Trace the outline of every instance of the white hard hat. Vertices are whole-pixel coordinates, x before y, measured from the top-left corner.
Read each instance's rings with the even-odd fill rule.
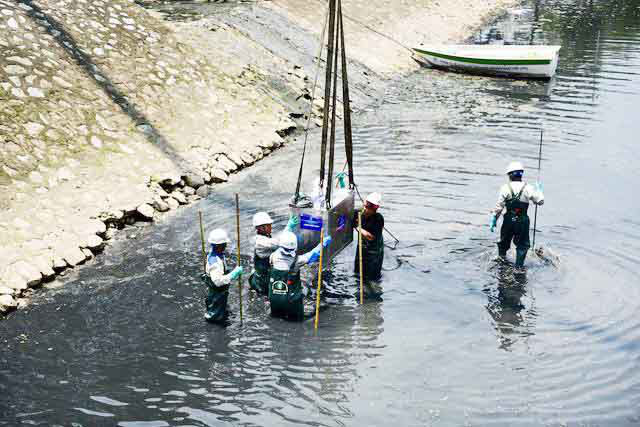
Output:
[[[372,192],[374,193],[370,193],[366,198],[365,201],[377,206],[380,206],[382,197],[380,193],[376,192]]]
[[[522,163],[518,162],[519,161],[515,161],[510,163],[506,171],[506,174],[509,174],[515,171],[524,171],[524,167],[523,167]]]
[[[293,251],[297,250],[297,237],[293,232],[285,231],[280,234],[279,239],[279,246],[287,250]]]
[[[253,217],[253,226],[256,227],[263,225],[269,224],[273,224],[273,220],[272,219],[267,212],[257,212]]]
[[[217,244],[215,245],[230,243],[230,240],[226,232],[222,229],[213,229],[209,234],[208,238],[208,242],[211,244]]]

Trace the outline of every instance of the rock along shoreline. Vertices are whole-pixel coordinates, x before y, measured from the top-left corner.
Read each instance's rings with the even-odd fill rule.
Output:
[[[121,228],[139,222],[151,222],[182,206],[209,196],[228,176],[254,164],[286,143],[296,143],[310,111],[312,126],[320,126],[322,119],[322,75],[311,110],[310,100],[317,64],[318,40],[325,7],[323,2],[296,0],[226,5],[226,14],[204,13],[195,8],[187,19],[178,20],[169,2],[147,1],[148,10],[130,0],[0,1],[0,215],[0,316],[27,305],[34,290],[97,256]],[[364,2],[344,0],[345,17],[354,112],[375,104],[389,80],[418,68],[405,47],[429,43],[460,42],[497,14],[514,4],[513,0],[453,1],[442,5],[436,1],[417,0],[399,10],[381,0]]]

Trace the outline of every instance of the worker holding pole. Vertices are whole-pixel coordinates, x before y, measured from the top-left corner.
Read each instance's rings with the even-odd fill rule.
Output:
[[[206,312],[204,316],[207,321],[225,326],[228,324],[228,317],[227,302],[230,284],[241,275],[243,270],[241,266],[237,266],[230,272],[228,271],[225,253],[226,247],[230,240],[225,230],[221,229],[216,229],[211,231],[208,237],[208,241],[210,248],[206,260],[205,274],[204,279],[207,284],[209,292],[205,300]]]
[[[506,171],[510,181],[501,187],[497,204],[491,212],[490,223],[490,231],[494,232],[499,217],[505,211],[501,229],[500,241],[497,243],[500,257],[505,258],[513,240],[516,247],[516,268],[523,268],[527,253],[530,247],[530,240],[529,236],[530,222],[528,214],[529,201],[541,206],[544,202],[544,197],[540,183],[536,183],[535,187],[522,181],[524,173],[524,166],[519,162],[511,162]]]
[[[301,255],[297,255],[298,244],[296,235],[289,231],[283,231],[279,237],[279,247],[270,257],[271,270],[270,274],[269,295],[271,315],[289,320],[304,321],[304,312],[303,293],[300,275],[300,268],[305,265],[317,263],[320,257],[321,247],[327,247],[331,242],[331,237],[325,236],[322,246],[320,244],[308,253]]]
[[[363,209],[355,213],[354,221],[356,226],[354,229],[361,234],[362,238],[357,240],[363,244],[357,248],[354,269],[360,276],[360,265],[362,265],[362,275],[365,282],[378,281],[381,277],[381,273],[384,256],[384,241],[383,236],[384,222],[384,218],[378,211],[381,204],[381,197],[380,193],[375,192],[368,195],[365,200]],[[362,251],[362,264],[360,261],[360,254]],[[361,216],[362,224],[358,221]]]

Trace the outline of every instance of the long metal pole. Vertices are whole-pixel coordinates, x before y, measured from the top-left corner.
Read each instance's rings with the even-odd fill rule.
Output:
[[[236,192],[235,199],[236,197],[236,208],[237,242],[237,266],[241,266],[240,247],[240,219],[239,200],[239,196]],[[243,324],[243,312],[242,289],[242,274],[238,278],[239,302],[240,323]]]
[[[206,274],[207,260],[205,243],[204,230],[202,212],[200,211],[198,212],[199,216],[200,231],[201,237],[202,252],[203,262],[203,270]]]
[[[537,179],[539,183],[540,178],[542,149],[543,139],[543,129],[541,129],[540,132],[540,138],[538,166],[538,175]],[[534,224],[533,237],[532,248],[535,253],[535,243],[536,233],[537,219],[538,207],[537,203],[535,207],[534,220]]]
[[[364,293],[363,289],[364,285],[363,260],[362,249],[362,213],[360,210],[358,213],[358,232],[359,236],[358,240],[359,260],[360,284],[360,303],[363,304],[364,302]]]
[[[320,251],[318,273],[318,280],[316,302],[315,319],[314,326],[314,330],[318,330],[319,316],[320,299],[322,284],[323,261],[324,237],[324,227],[321,228],[320,247]]]

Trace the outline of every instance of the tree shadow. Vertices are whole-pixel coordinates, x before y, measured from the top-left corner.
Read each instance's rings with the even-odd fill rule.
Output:
[[[180,155],[167,139],[134,103],[129,100],[126,94],[117,88],[104,70],[93,61],[91,57],[80,48],[72,35],[65,29],[63,25],[30,0],[22,1],[32,9],[25,12],[33,21],[37,25],[53,38],[59,45],[84,71],[89,79],[109,97],[132,121],[149,142],[161,149],[164,154],[180,169],[188,167],[188,163],[184,157]],[[46,22],[48,26],[41,22]]]

